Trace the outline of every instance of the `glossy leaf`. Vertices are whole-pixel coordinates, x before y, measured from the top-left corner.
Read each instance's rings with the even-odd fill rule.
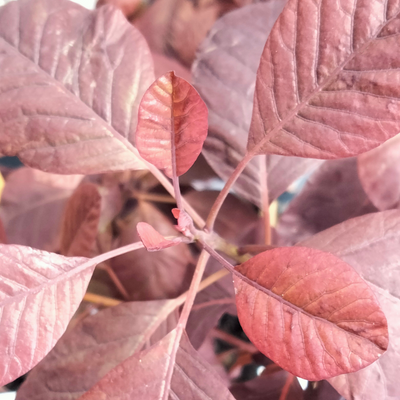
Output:
[[[178,177],[188,171],[195,161],[200,153],[207,134],[207,107],[194,88],[183,79],[175,76],[174,72],[169,72],[155,81],[145,93],[139,107],[139,120],[136,135],[136,144],[141,156],[161,170],[171,179],[175,173]]]
[[[140,238],[146,248],[149,252],[162,250],[166,248],[171,247],[182,242],[181,238],[176,238],[172,240],[168,240],[161,235],[150,225],[144,222],[137,223],[137,231]]]
[[[101,209],[101,198],[96,185],[89,183],[85,183],[77,188],[67,203],[65,211],[61,230],[62,234],[61,239],[61,246],[60,248],[61,254],[69,256],[83,256],[88,257],[93,256],[93,250],[97,234],[98,227]]]
[[[365,191],[372,202],[378,209],[383,210],[400,207],[400,164],[399,160],[400,136],[398,135],[379,147],[358,157],[358,169],[360,180]]]
[[[253,154],[276,154],[327,159],[347,157],[365,152],[377,146],[398,133],[400,129],[400,92],[397,84],[400,55],[392,50],[398,43],[399,28],[397,18],[400,10],[397,0],[364,0],[358,1],[346,0],[339,3],[328,0],[289,0],[285,8],[271,32],[262,55],[257,77],[253,114],[247,149]]]
[[[326,161],[308,180],[301,192],[297,195],[289,205],[286,211],[280,216],[277,229],[280,245],[292,245],[313,235],[351,218],[377,211],[376,207],[370,202],[359,181],[357,171],[357,159],[350,159]]]
[[[319,380],[345,373],[353,372],[367,366],[378,359],[386,351],[388,344],[388,331],[386,319],[371,289],[351,267],[337,257],[329,253],[303,247],[283,248],[266,251],[235,268],[245,279],[234,276],[238,314],[243,330],[258,349],[280,366],[295,375],[310,380]]]
[[[187,244],[181,244],[168,248],[160,252],[150,253],[145,249],[122,255],[111,260],[110,264],[119,278],[124,284],[132,299],[136,301],[155,300],[176,297],[188,288],[193,270],[191,266],[193,259]],[[147,222],[164,237],[177,235],[177,232],[172,223],[152,204],[140,201],[132,213],[117,222],[118,230],[118,236],[114,243],[114,247],[120,247],[140,240],[136,228],[138,222]]]
[[[148,350],[132,356],[111,371],[89,391],[78,399],[81,400],[94,400],[105,399],[112,400],[133,399],[137,400],[160,399],[168,399],[185,400],[189,399],[198,400],[208,399],[213,400],[234,400],[228,389],[223,386],[222,382],[191,346],[184,334],[177,352],[171,383],[166,384],[165,375],[170,358],[170,354],[176,333],[175,329],[161,341]]]
[[[135,353],[139,351],[150,341],[156,330],[164,321],[175,306],[174,300],[168,301],[138,302],[124,303],[115,307],[109,308],[85,319],[64,335],[49,354],[29,375],[27,379],[18,391],[17,400],[62,400],[67,398],[71,400],[77,399],[94,385],[113,368]]]
[[[66,0],[25,0],[10,3],[0,8],[0,80],[0,152],[6,155],[18,155],[22,162],[32,167],[56,173],[94,173],[127,169],[141,169],[146,168],[131,143],[137,124],[137,110],[141,97],[154,78],[151,55],[143,37],[128,23],[120,12],[110,7],[104,7],[92,12]]]
[[[256,74],[261,54],[270,31],[286,2],[285,0],[269,0],[269,1],[245,7],[227,14],[217,21],[199,48],[192,68],[194,85],[206,103],[209,109],[209,133],[204,145],[203,153],[212,167],[222,179],[227,180],[239,162],[245,155],[249,129],[251,120]],[[269,199],[275,199],[296,179],[319,164],[318,160],[270,155],[270,156],[252,160],[239,178],[234,187],[239,194],[261,207],[264,176],[261,172],[266,163],[268,174]]]
[[[63,211],[68,199],[82,179],[82,175],[58,175],[27,168],[21,168],[9,174],[7,178],[1,201],[0,214],[4,224],[9,243],[24,245],[48,251],[59,251],[59,233],[62,220]]]
[[[49,352],[63,333],[82,299],[96,263],[85,258],[69,258],[23,246],[11,245],[0,245],[0,309],[2,317],[0,324],[0,386],[12,381],[32,368]]]
[[[397,368],[400,362],[399,340],[400,334],[400,323],[398,318],[400,307],[400,291],[398,254],[400,246],[400,211],[393,210],[366,215],[352,219],[318,234],[300,244],[303,246],[307,246],[331,252],[350,264],[356,271],[362,275],[376,295],[388,320],[390,340],[387,352],[375,363],[357,372],[347,375],[343,375],[330,379],[330,383],[346,398],[351,398],[355,400],[395,399],[400,397]]]

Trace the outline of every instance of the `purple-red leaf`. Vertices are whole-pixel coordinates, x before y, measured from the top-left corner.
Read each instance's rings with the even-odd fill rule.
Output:
[[[307,246],[331,252],[350,264],[356,271],[362,275],[376,295],[388,320],[390,339],[388,350],[377,362],[357,372],[347,375],[343,375],[330,379],[330,383],[347,399],[361,400],[394,399],[400,398],[400,388],[398,384],[398,378],[397,367],[400,363],[400,323],[399,319],[400,301],[400,276],[399,259],[400,237],[400,211],[393,210],[357,217],[320,233],[300,244],[303,246]]]
[[[101,210],[101,198],[97,186],[91,183],[84,183],[76,189],[66,205],[61,231],[61,241],[60,250],[61,254],[68,256],[81,256],[88,257],[93,256],[93,250],[96,238]]]
[[[227,180],[245,154],[251,118],[257,69],[262,51],[270,31],[286,2],[285,0],[271,0],[266,2],[245,7],[227,14],[217,21],[199,48],[193,67],[193,75],[194,85],[206,103],[209,109],[209,132],[203,148],[203,154],[212,167],[221,178]],[[252,160],[239,178],[234,187],[239,194],[260,207],[262,203],[262,194],[265,178],[261,171],[267,165],[269,198],[274,199],[284,192],[291,182],[321,162],[318,160],[270,155],[270,156]]]
[[[62,400],[67,398],[73,400],[84,394],[88,390],[113,368],[135,353],[139,351],[149,342],[154,343],[153,338],[155,332],[176,306],[174,300],[166,301],[140,302],[125,303],[102,311],[81,321],[73,330],[67,332],[43,361],[30,372],[27,379],[18,391],[17,400]],[[165,326],[171,330],[176,327]]]
[[[345,221],[350,218],[377,211],[375,207],[369,200],[361,185],[357,172],[357,161],[354,157],[349,159],[327,161],[316,171],[311,176],[303,189],[292,201],[285,212],[280,216],[277,229],[280,245],[293,245],[323,230]]]
[[[169,240],[165,238],[150,225],[144,222],[139,222],[137,225],[137,231],[140,238],[147,250],[147,251],[151,252],[155,251],[159,251],[166,248],[171,247],[182,242],[181,238],[176,238],[172,240]]]
[[[141,400],[160,399],[189,400],[235,400],[228,390],[223,384],[221,380],[206,362],[202,360],[190,344],[186,336],[182,337],[176,356],[171,383],[165,384],[165,376],[170,359],[170,355],[176,334],[176,329],[150,349],[134,355],[126,360],[111,371],[89,391],[78,399],[81,400],[97,400],[101,399],[114,400],[126,400],[130,399]]]
[[[0,214],[3,220],[8,240],[8,243],[24,245],[48,251],[59,251],[59,232],[62,219],[63,210],[68,199],[82,179],[82,175],[56,175],[28,168],[21,168],[8,175],[1,201]]]
[[[338,2],[330,0],[289,0],[273,28],[263,51],[257,77],[253,114],[247,149],[253,154],[275,154],[317,158],[335,158],[356,155],[376,147],[400,131],[400,93],[397,81],[399,76],[400,54],[392,50],[399,45],[399,26],[397,22],[400,9],[397,0],[364,0],[360,1],[346,0]]]
[[[399,134],[379,147],[358,157],[358,171],[361,183],[369,198],[376,207],[381,210],[396,208],[400,207],[400,161],[399,157],[400,143],[400,136]]]
[[[0,245],[0,312],[1,316],[0,325],[0,386],[12,381],[32,368],[49,352],[64,332],[71,318],[82,300],[95,265],[94,261],[83,258],[68,258],[55,254],[15,245]]]
[[[27,165],[47,171],[59,173],[95,173],[116,170],[146,168],[131,143],[137,124],[137,110],[141,97],[154,78],[151,54],[144,39],[138,31],[126,21],[121,12],[111,7],[104,7],[92,12],[66,0],[25,0],[10,3],[0,8],[0,133],[0,152],[7,155],[16,155]]]
[[[136,135],[136,144],[141,156],[161,170],[170,178],[184,174],[193,164],[200,153],[207,134],[207,107],[194,88],[183,79],[175,76],[174,72],[169,72],[155,81],[145,93],[139,107],[139,120]]]
[[[356,371],[374,362],[386,351],[388,344],[388,329],[386,319],[372,291],[367,284],[349,265],[332,254],[304,247],[276,248],[259,254],[235,269],[246,278],[234,277],[238,314],[243,330],[260,351],[283,368],[295,375],[310,380],[319,380],[345,373]]]

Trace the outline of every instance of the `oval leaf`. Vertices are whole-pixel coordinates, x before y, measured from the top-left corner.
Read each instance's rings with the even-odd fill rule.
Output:
[[[399,78],[400,53],[392,50],[398,46],[400,26],[397,22],[400,6],[397,0],[343,0],[339,2],[328,0],[290,0],[272,30],[263,52],[257,78],[253,114],[248,144],[248,150],[253,154],[263,154],[268,153],[317,158],[335,158],[356,155],[374,148],[400,131],[400,88],[397,82]]]
[[[270,0],[265,2],[247,6],[226,14],[216,22],[198,50],[192,69],[193,73],[193,84],[206,103],[209,110],[209,132],[204,144],[203,153],[209,164],[222,179],[227,180],[245,154],[252,112],[257,69],[264,45],[274,24],[287,0]],[[261,172],[266,166],[268,171],[267,182],[270,200],[274,199],[284,192],[293,181],[320,163],[320,160],[272,155],[251,160],[233,187],[240,195],[261,207],[265,175]]]
[[[283,368],[295,375],[310,380],[319,380],[345,373],[356,371],[374,362],[386,351],[388,344],[388,329],[386,319],[372,291],[367,284],[350,266],[332,254],[317,250],[300,247],[280,248],[264,252],[237,267],[237,271],[244,276],[245,281],[235,275],[234,280],[239,320],[246,334],[259,350]]]
[[[50,400],[77,399],[99,381],[108,372],[136,352],[140,351],[146,343],[153,342],[154,332],[165,322],[164,330],[171,330],[175,328],[173,321],[164,321],[177,305],[173,299],[164,301],[142,302],[128,302],[102,311],[79,322],[73,329],[68,331],[58,342],[54,348],[42,362],[30,372],[26,380],[18,391],[17,400]],[[169,325],[173,325],[171,329]]]
[[[399,318],[400,302],[400,268],[399,259],[400,237],[400,210],[392,210],[383,212],[374,213],[349,220],[324,231],[299,244],[333,253],[351,265],[364,278],[376,295],[388,320],[390,341],[387,352],[375,363],[357,372],[347,375],[342,375],[328,380],[346,399],[362,400],[391,399],[400,399],[400,388],[398,384],[397,366],[400,365],[400,322]]]
[[[358,174],[363,187],[369,198],[376,207],[381,210],[385,210],[393,208],[398,208],[400,205],[400,162],[399,158],[400,142],[400,134],[393,138],[379,147],[367,153],[363,154],[358,157]]]
[[[93,248],[95,243],[101,210],[101,197],[96,185],[91,183],[85,183],[77,188],[67,203],[62,226],[61,249],[60,247],[61,254],[69,256],[83,256],[88,257],[93,256]]]
[[[207,134],[207,107],[194,88],[183,79],[175,76],[174,72],[169,72],[161,77],[152,84],[143,97],[139,110],[139,120],[136,135],[136,144],[141,156],[161,170],[171,179],[175,173],[178,177],[188,171],[195,161],[200,153]]]
[[[171,361],[170,356],[173,351],[176,329],[151,348],[128,358],[122,363],[111,371],[89,391],[79,398],[79,400],[97,400],[101,399],[116,400],[124,399],[147,400],[151,399],[198,400],[235,400],[213,369],[199,355],[192,347],[186,335],[183,336],[177,350],[171,382],[166,383],[166,373]]]
[[[2,317],[0,321],[0,386],[12,381],[32,368],[50,351],[64,332],[69,322],[79,305],[83,297],[96,263],[85,258],[69,258],[28,247],[13,245],[0,245],[0,313]]]
[[[111,7],[104,7],[92,12],[66,0],[26,0],[9,3],[0,9],[0,152],[6,155],[18,155],[22,162],[32,167],[58,173],[80,173],[87,174],[117,170],[146,168],[131,143],[137,124],[137,108],[143,94],[154,78],[151,54],[143,37],[123,16],[121,12]]]

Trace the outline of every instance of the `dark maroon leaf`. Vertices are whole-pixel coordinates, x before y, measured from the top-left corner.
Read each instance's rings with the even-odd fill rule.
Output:
[[[360,1],[346,0],[339,3],[328,0],[289,0],[285,8],[271,32],[263,52],[257,78],[255,98],[248,148],[251,154],[275,154],[317,158],[338,158],[356,155],[374,148],[399,132],[400,128],[400,92],[397,84],[400,55],[392,50],[398,43],[399,26],[397,22],[399,7],[397,0],[364,0]]]
[[[376,295],[388,320],[390,339],[388,351],[375,363],[355,373],[330,379],[330,383],[346,398],[351,398],[355,400],[395,399],[400,397],[397,368],[400,362],[399,342],[400,332],[399,312],[400,308],[400,301],[399,264],[398,257],[400,245],[400,211],[393,210],[367,215],[352,219],[329,229],[301,243],[302,246],[308,246],[331,252],[351,265],[356,271],[362,275]]]
[[[200,153],[207,134],[207,118],[208,112],[206,106],[194,88],[185,80],[176,76],[173,72],[169,72],[155,81],[146,92],[140,104],[139,110],[138,125],[136,133],[136,144],[141,156],[161,170],[171,179],[175,173],[178,177],[188,171],[195,161]]]
[[[146,168],[131,143],[137,124],[137,110],[141,97],[154,78],[151,55],[143,37],[126,21],[121,12],[111,7],[104,7],[92,12],[66,0],[24,0],[10,3],[0,8],[0,80],[0,152],[6,155],[16,155],[27,165],[47,171],[62,173],[95,173],[116,170]]]
[[[2,317],[0,323],[0,342],[1,352],[0,375],[0,387],[22,375],[38,363],[52,348],[63,333],[82,299],[95,266],[97,262],[83,258],[69,258],[23,246],[11,245],[0,245],[0,312]]]
[[[61,243],[60,250],[61,254],[68,256],[81,256],[88,257],[93,256],[93,250],[96,238],[101,210],[101,198],[97,186],[91,183],[84,183],[76,189],[66,205],[61,231]]]
[[[281,396],[282,390],[289,376],[287,372],[282,370],[270,375],[262,375],[259,377],[249,381],[240,383],[233,384],[230,389],[236,400],[282,400]],[[304,395],[302,390],[296,379],[291,384],[288,394],[283,400],[304,400]]]
[[[381,310],[372,290],[356,272],[346,263],[330,253],[303,247],[286,248],[282,247],[261,253],[235,268],[243,277],[234,276],[238,316],[244,331],[249,338],[260,351],[283,368],[295,375],[310,380],[319,380],[345,373],[356,371],[369,365],[380,357],[386,351],[388,344],[388,330],[385,316]]]
[[[176,332],[175,330],[148,350],[134,355],[112,370],[88,392],[79,398],[79,400],[94,400],[105,399],[112,400],[133,399],[137,400],[164,399],[185,400],[189,399],[198,400],[234,400],[228,389],[223,384],[219,377],[214,373],[209,365],[199,357],[198,353],[193,349],[185,335],[182,338],[176,357],[171,383],[165,384],[165,376]]]
[[[400,204],[400,163],[399,159],[400,139],[399,134],[379,147],[358,157],[358,169],[360,180],[365,191],[372,202],[378,209],[383,210],[394,208],[398,208]]]
[[[342,160],[326,161],[309,179],[302,191],[290,204],[288,208],[281,216],[276,229],[279,236],[279,245],[292,245],[311,236],[316,233],[354,217],[377,211],[364,192],[357,175],[357,162],[355,158]]]
[[[7,178],[1,201],[0,214],[3,220],[9,243],[25,245],[49,251],[55,251],[59,249],[59,232],[62,219],[63,210],[68,199],[82,179],[81,175],[62,176],[27,168],[20,168],[10,174]]]
[[[125,303],[105,310],[83,320],[72,330],[66,333],[43,361],[32,371],[16,396],[18,400],[72,400],[76,399],[98,382],[108,372],[136,352],[140,351],[152,338],[157,328],[174,308],[177,304],[173,300]]]
[[[7,240],[6,234],[4,228],[3,223],[0,217],[0,243],[3,244],[7,244],[8,241]]]
[[[286,0],[270,0],[266,2],[249,6],[229,13],[217,21],[200,47],[193,66],[194,85],[206,103],[209,109],[209,134],[205,142],[203,152],[207,160],[220,177],[226,181],[246,152],[246,146],[251,119],[256,75],[260,57],[271,28],[285,5]],[[267,162],[269,197],[273,199],[280,195],[294,180],[317,165],[321,161],[311,159],[275,156],[268,156],[252,160],[238,179],[235,190],[242,196],[261,207],[261,202],[264,177],[259,164]]]
[[[181,244],[166,249],[161,252],[151,253],[144,249],[122,255],[112,260],[110,264],[119,278],[127,289],[133,300],[137,301],[173,298],[180,294],[187,289],[190,282],[190,277],[193,270],[189,265],[193,260],[188,245]],[[140,240],[136,228],[138,222],[146,222],[156,229],[162,236],[175,236],[177,232],[170,221],[156,208],[149,203],[140,201],[134,212],[118,223],[118,237],[114,243],[115,247],[120,247]]]

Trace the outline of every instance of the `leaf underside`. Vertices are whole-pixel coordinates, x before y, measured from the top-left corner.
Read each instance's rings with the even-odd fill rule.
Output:
[[[253,154],[263,154],[268,153],[317,158],[349,157],[372,149],[396,134],[400,131],[400,90],[396,83],[399,79],[400,53],[392,50],[400,45],[400,26],[399,22],[400,5],[397,0],[343,0],[339,2],[328,0],[290,0],[272,30],[263,52],[257,78],[254,108],[247,149]]]
[[[12,381],[26,372],[38,363],[51,349],[64,332],[83,297],[95,266],[93,262],[85,258],[69,258],[19,245],[0,245],[0,350],[0,357],[2,361],[0,365],[0,386]]]
[[[107,6],[92,12],[66,0],[24,0],[16,2],[11,2],[0,8],[0,152],[6,155],[16,155],[28,166],[56,173],[81,173],[86,174],[128,169],[141,169],[146,168],[131,143],[137,123],[137,110],[141,97],[154,78],[151,55],[144,39],[138,31],[126,21],[121,12]]]
[[[302,247],[283,248],[263,252],[237,267],[237,271],[246,277],[246,282],[235,275],[236,300],[239,319],[246,334],[258,349],[283,368],[295,375],[310,380],[319,380],[334,376],[359,370],[377,360],[385,351],[388,345],[388,331],[386,319],[372,291],[362,278],[347,264],[331,254]]]

